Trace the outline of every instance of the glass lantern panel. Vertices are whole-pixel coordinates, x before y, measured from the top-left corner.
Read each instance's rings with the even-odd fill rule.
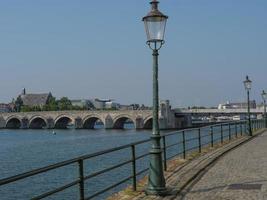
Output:
[[[166,18],[164,17],[149,17],[144,20],[146,32],[147,34],[147,39],[148,41],[159,40],[161,41],[164,40],[164,36],[166,23]]]
[[[248,80],[246,80],[245,82],[244,80],[244,85],[246,90],[250,90],[252,86],[252,82]]]
[[[267,100],[267,93],[263,93],[262,96],[263,99],[266,100]]]

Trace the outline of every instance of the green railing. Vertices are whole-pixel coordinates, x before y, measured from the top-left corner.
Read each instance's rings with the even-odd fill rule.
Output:
[[[136,191],[137,185],[138,177],[148,171],[148,168],[139,169],[136,164],[137,161],[141,159],[149,156],[149,151],[143,152],[139,155],[136,154],[136,149],[141,145],[146,144],[150,147],[150,139],[141,141],[118,147],[83,156],[61,162],[14,176],[6,178],[0,180],[0,187],[9,184],[41,174],[70,165],[76,164],[79,172],[76,179],[61,186],[31,198],[35,200],[42,199],[63,191],[74,186],[79,186],[79,199],[84,200],[91,199],[119,186],[126,183],[132,182],[132,189]],[[219,143],[223,144],[225,142],[246,134],[248,126],[246,121],[236,121],[238,122],[233,122],[217,124],[211,126],[207,126],[199,128],[188,129],[162,134],[162,150],[164,171],[168,168],[168,161],[174,157],[180,156],[186,159],[188,153],[195,151],[202,152],[203,148],[209,146],[213,147],[214,145]],[[93,193],[86,197],[85,194],[85,187],[91,187],[86,185],[85,181],[130,164],[131,166],[131,173],[125,178],[121,180],[118,180],[114,183]],[[127,149],[131,151],[131,155],[126,161],[120,162],[101,170],[89,174],[85,174],[84,165],[85,165],[84,161],[92,159],[102,155],[106,155],[115,152],[119,151]],[[264,120],[251,120],[253,133],[257,130],[265,127]],[[94,183],[90,182],[91,186]]]

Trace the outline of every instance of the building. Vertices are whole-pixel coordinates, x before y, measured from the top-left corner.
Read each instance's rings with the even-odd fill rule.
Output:
[[[243,109],[248,107],[248,103],[230,103],[229,101],[225,104],[219,104],[218,109],[222,109],[220,110],[227,109]],[[257,101],[253,100],[251,101],[250,102],[250,108],[255,109],[257,107],[256,102]]]
[[[105,108],[108,109],[119,109],[120,105],[117,103],[110,101],[111,102],[106,102],[105,104]]]
[[[15,105],[11,104],[0,103],[0,113],[7,112],[11,112],[14,110],[14,106]]]
[[[90,100],[82,99],[80,100],[71,100],[72,106],[83,108],[88,109],[86,110],[91,110],[95,109],[94,105],[93,104]]]
[[[111,99],[101,99],[95,98],[97,99],[90,100],[94,106],[96,110],[97,109],[101,110],[104,109],[118,109],[120,105],[117,103],[116,103]]]
[[[50,93],[34,94],[27,94],[25,89],[24,87],[22,94],[20,96],[23,103],[23,106],[36,107],[42,107],[48,104],[50,99],[52,98],[52,94],[49,92]]]

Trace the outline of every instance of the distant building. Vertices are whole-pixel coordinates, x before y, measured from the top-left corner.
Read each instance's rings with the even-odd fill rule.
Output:
[[[119,108],[121,110],[134,110],[134,106],[132,105],[120,105]]]
[[[82,100],[71,100],[72,106],[76,106],[82,108],[84,108],[88,110],[91,110],[95,108],[93,104],[90,100],[80,99]]]
[[[10,104],[0,103],[0,113],[7,112],[11,112],[15,109],[14,108],[13,104]]]
[[[105,108],[108,109],[119,109],[120,105],[121,104],[116,103],[111,101],[112,102],[106,102],[105,104]]]
[[[243,109],[248,107],[248,103],[232,103],[228,102],[225,104],[219,104],[218,109]],[[257,101],[253,100],[251,101],[250,102],[250,108],[255,109],[257,108],[256,102]]]
[[[42,107],[48,104],[49,100],[52,98],[52,94],[49,92],[50,93],[34,94],[27,94],[25,89],[24,87],[22,94],[20,96],[24,106],[35,107]]]
[[[95,98],[97,99],[90,100],[93,105],[94,105],[95,109],[101,109],[99,110],[106,109],[118,109],[120,105],[120,104],[114,102],[113,100],[109,99],[101,99]]]

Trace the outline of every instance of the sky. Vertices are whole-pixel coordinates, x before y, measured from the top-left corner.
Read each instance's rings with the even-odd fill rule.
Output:
[[[146,39],[142,17],[147,14],[150,9],[149,0],[74,0],[0,0],[0,102],[8,102],[19,94],[24,86],[28,93],[42,93],[51,91],[57,98],[67,96],[72,99],[111,98],[122,104],[138,103],[148,105],[152,105],[152,53],[146,44]],[[159,62],[159,71],[160,99],[169,99],[173,107],[198,106],[214,106],[227,101],[234,102],[245,101],[245,94],[243,82],[247,74],[253,82],[251,97],[259,103],[261,99],[260,94],[263,89],[267,89],[267,0],[161,0],[159,7],[162,12],[169,16],[166,31],[166,42],[160,51]]]

